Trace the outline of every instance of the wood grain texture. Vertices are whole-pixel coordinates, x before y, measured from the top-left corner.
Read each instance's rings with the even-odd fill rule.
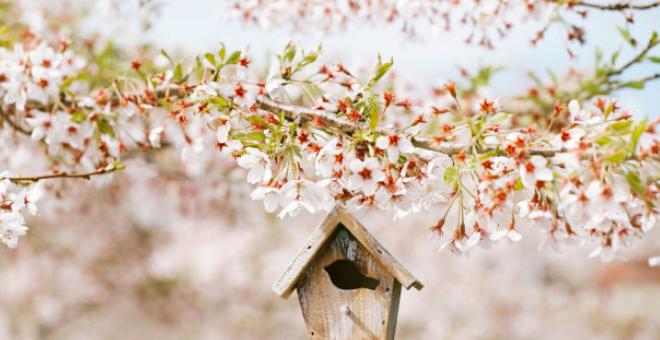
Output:
[[[339,224],[343,224],[348,231],[355,237],[364,248],[370,254],[382,265],[384,270],[392,275],[407,289],[414,287],[420,289],[424,286],[402,265],[372,236],[364,226],[341,206],[337,205],[330,213],[319,227],[315,230],[302,248],[276,281],[272,288],[275,293],[284,298],[289,296],[302,276],[315,259],[322,254],[321,250]]]
[[[334,231],[326,244],[322,247],[320,256],[310,264],[301,278],[297,287],[298,296],[310,339],[393,339],[400,291],[400,286],[392,274],[384,270],[380,262],[344,226],[339,226]],[[378,284],[374,290],[363,288],[344,290],[336,287],[332,282],[325,268],[338,260],[350,260],[363,275],[378,280]]]
[[[300,278],[304,273],[305,270],[314,259],[340,222],[337,208],[333,209],[323,222],[312,234],[303,247],[294,258],[275,282],[272,288],[275,293],[284,298],[288,298]]]

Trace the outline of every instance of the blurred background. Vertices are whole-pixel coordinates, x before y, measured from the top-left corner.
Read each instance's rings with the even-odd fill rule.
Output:
[[[51,183],[39,215],[30,221],[31,230],[16,250],[0,249],[0,339],[305,339],[305,329],[297,298],[279,299],[269,287],[324,217],[321,213],[282,220],[265,213],[260,203],[251,201],[242,171],[225,161],[196,176],[185,171],[186,165],[163,159],[158,166],[128,159],[126,172],[88,182],[69,180]],[[489,251],[476,250],[467,258],[436,251],[437,245],[428,240],[429,226],[435,224],[441,212],[429,212],[392,222],[391,216],[365,215],[359,218],[425,285],[423,291],[403,291],[396,338],[408,339],[660,339],[660,269],[647,267],[646,258],[660,253],[660,239],[657,229],[627,254],[629,261],[606,264],[586,257],[588,249],[569,249],[563,253],[536,250],[539,240],[533,225],[523,227],[523,242],[513,245],[502,242]],[[616,33],[615,23],[625,21],[620,15],[594,12],[584,24],[590,36],[586,45],[574,49],[577,58],[567,56],[562,37],[551,33],[535,48],[529,47],[530,29],[521,28],[499,43],[494,51],[464,44],[460,31],[411,41],[394,26],[354,27],[325,38],[314,33],[293,35],[285,28],[264,31],[227,19],[227,3],[218,0],[160,1],[154,6],[138,7],[135,1],[78,1],[58,3],[43,1],[24,1],[24,6],[48,6],[63,13],[83,5],[90,11],[89,29],[100,29],[122,46],[136,46],[145,42],[186,55],[217,49],[221,41],[235,49],[248,46],[257,63],[264,64],[291,39],[310,49],[321,42],[328,55],[359,62],[373,62],[378,54],[395,57],[395,69],[423,84],[438,84],[458,76],[457,66],[471,68],[481,65],[499,65],[507,70],[493,79],[492,92],[505,95],[521,92],[532,84],[525,72],[551,69],[561,74],[572,68],[588,70],[593,66],[595,46],[611,52],[625,44]],[[641,91],[623,90],[616,96],[641,116],[660,117],[660,82],[654,82]],[[640,14],[630,31],[644,38],[658,28],[659,9]],[[12,149],[12,159],[30,163],[30,150]],[[152,25],[144,34],[139,23],[146,16]],[[652,65],[633,70],[630,75],[647,74]]]

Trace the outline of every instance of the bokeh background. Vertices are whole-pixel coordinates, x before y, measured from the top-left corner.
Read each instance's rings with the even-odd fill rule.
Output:
[[[127,160],[127,172],[91,181],[51,182],[39,215],[30,221],[31,230],[16,250],[0,249],[0,339],[305,339],[304,325],[296,296],[282,301],[269,288],[323,217],[322,213],[281,220],[264,212],[260,203],[249,200],[250,188],[244,183],[242,171],[225,162],[193,174],[169,155],[160,155],[149,165],[140,160]],[[436,251],[437,245],[428,240],[428,227],[434,224],[441,212],[429,212],[393,222],[390,216],[362,215],[359,219],[426,285],[422,291],[402,292],[397,334],[400,339],[660,339],[660,269],[647,267],[646,258],[660,254],[660,239],[657,228],[635,248],[626,253],[629,261],[606,264],[586,257],[588,249],[569,249],[565,252],[537,251],[538,239],[533,225],[525,226],[523,241],[514,245],[502,243],[487,251],[474,251],[468,258]],[[378,53],[394,57],[396,70],[424,83],[437,84],[458,76],[457,66],[500,65],[508,70],[495,77],[491,90],[504,96],[522,91],[532,84],[525,72],[551,69],[559,73],[575,68],[588,71],[592,67],[595,45],[610,52],[624,45],[612,23],[624,23],[619,15],[593,13],[585,23],[589,36],[588,44],[574,50],[578,58],[570,59],[564,50],[562,37],[551,32],[535,49],[527,46],[532,29],[519,28],[493,51],[463,44],[461,31],[411,41],[399,33],[399,26],[355,27],[329,37],[291,33],[285,28],[263,31],[226,19],[226,3],[218,0],[161,1],[146,13],[153,26],[144,34],[136,23],[146,16],[130,1],[93,1],[90,29],[102,28],[118,43],[128,47],[146,42],[186,55],[217,49],[221,41],[235,49],[249,46],[256,63],[263,63],[292,39],[309,48],[321,42],[329,55],[362,62],[372,62]],[[640,91],[620,91],[616,96],[641,116],[659,117],[660,81]],[[638,15],[632,32],[644,38],[658,28],[659,9]],[[10,153],[14,168],[31,161],[30,150],[2,148],[1,161]],[[61,11],[72,11],[75,2],[50,5]],[[633,70],[630,75],[649,73],[650,65]],[[118,13],[111,9],[117,4],[127,7]],[[27,1],[41,6],[45,1]]]

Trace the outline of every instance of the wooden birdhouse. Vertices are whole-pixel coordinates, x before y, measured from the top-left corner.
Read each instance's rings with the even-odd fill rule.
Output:
[[[274,284],[272,289],[283,298],[287,298],[295,288],[297,292],[308,333],[309,339],[394,339],[401,287],[422,289],[423,285],[383,247],[354,217],[338,205],[314,232],[304,246]]]

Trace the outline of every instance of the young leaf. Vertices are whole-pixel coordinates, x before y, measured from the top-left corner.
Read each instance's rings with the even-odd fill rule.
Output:
[[[103,134],[109,135],[110,136],[114,138],[115,136],[114,130],[108,120],[104,118],[103,118],[98,121],[97,122],[97,127],[99,131]]]
[[[215,67],[217,65],[215,57],[212,53],[207,53],[204,55],[206,60],[212,65]]]
[[[218,50],[218,55],[223,62],[224,62],[226,55],[226,48],[224,44],[221,44],[221,47],[219,51]]]
[[[374,88],[372,87],[376,85],[376,84],[388,71],[393,65],[393,60],[391,57],[390,61],[384,64],[383,65],[381,57],[382,56],[378,55],[378,60],[375,72],[371,79],[369,81],[366,87],[368,89]]]
[[[635,39],[633,38],[628,30],[620,26],[617,26],[617,28],[620,34],[632,47],[636,47],[637,43]]]
[[[379,120],[379,111],[377,103],[374,96],[373,98],[373,96],[369,98],[369,103],[368,107],[370,112],[370,130],[373,132],[376,128],[378,126]]]
[[[172,59],[167,52],[163,49],[160,50],[161,55],[163,55],[169,62],[171,66],[173,63]]]
[[[638,173],[634,171],[631,171],[626,173],[626,179],[632,189],[636,192],[641,195],[645,195],[645,189],[644,185],[643,185]]]
[[[81,111],[76,111],[71,115],[70,119],[72,122],[79,123],[83,122],[87,119],[87,115],[85,112]]]
[[[637,146],[638,143],[642,133],[645,131],[648,120],[646,119],[645,119],[639,123],[633,130],[631,134],[630,145],[630,151],[629,149],[630,154],[634,154],[636,150]]]
[[[452,166],[447,168],[446,169],[444,173],[444,179],[447,184],[451,184],[454,183],[458,176],[458,171],[456,167]]]
[[[227,59],[225,62],[225,65],[237,64],[239,61],[241,57],[241,52],[239,51],[234,51]]]

